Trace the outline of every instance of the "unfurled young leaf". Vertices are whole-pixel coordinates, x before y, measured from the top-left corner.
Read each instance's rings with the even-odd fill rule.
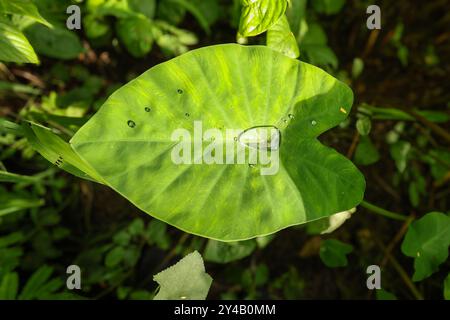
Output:
[[[186,256],[177,263],[154,276],[154,280],[159,284],[160,288],[154,299],[157,300],[205,300],[212,282],[212,278],[205,272],[205,269],[201,255],[196,250],[190,254]]]
[[[364,177],[348,159],[318,141],[317,136],[342,122],[350,112],[354,95],[348,87],[320,69],[287,57],[266,47],[229,44],[197,49],[154,67],[113,94],[101,108],[99,112],[84,125],[71,140],[71,144],[78,156],[97,172],[106,183],[144,211],[159,219],[188,232],[218,240],[231,241],[243,240],[273,233],[283,228],[321,218],[356,207],[362,199],[365,187]],[[204,130],[215,129],[223,135],[229,130],[237,130],[236,135],[218,145],[241,143],[246,154],[244,163],[175,163],[172,159],[173,147],[179,143],[172,136],[176,129],[184,129],[192,136],[200,121]],[[243,133],[262,125],[278,128],[282,140],[274,139],[279,157],[279,168],[271,175],[261,175],[264,165],[251,165],[248,157],[251,147],[244,144]],[[202,144],[211,144],[204,138]]]
[[[25,36],[21,31],[6,20],[0,17],[0,61],[5,62],[27,63],[31,63],[38,64],[39,60],[33,48],[28,40]]]
[[[290,30],[288,21],[285,15],[267,31],[267,46],[292,58],[296,58],[300,55],[299,51],[297,41],[294,35]]]
[[[245,37],[255,36],[264,32],[277,23],[279,19],[283,16],[286,10],[288,1],[286,0],[242,0],[242,9],[239,27],[239,34]]]
[[[415,271],[413,277],[413,281],[420,281],[428,277],[438,270],[440,264],[446,261],[448,257],[448,251],[450,244],[450,217],[444,213],[436,212],[431,212],[411,224],[409,227],[401,247],[403,253],[407,256],[414,258],[414,267]]]
[[[334,239],[328,239],[322,241],[320,249],[320,257],[322,261],[326,266],[331,268],[347,266],[348,262],[347,255],[353,251],[353,246],[342,242],[338,240]]]
[[[224,242],[213,240],[209,240],[204,253],[204,260],[219,263],[227,263],[244,258],[250,255],[256,248],[256,240],[251,240],[235,242]]]

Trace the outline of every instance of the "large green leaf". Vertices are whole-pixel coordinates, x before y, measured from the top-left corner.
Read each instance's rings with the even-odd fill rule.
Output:
[[[35,21],[45,25],[51,28],[51,24],[41,16],[35,4],[30,0],[0,0],[0,14],[15,14],[31,18]]]
[[[27,63],[33,63],[38,64],[39,60],[33,48],[27,39],[21,31],[7,21],[0,18],[0,61],[6,62]]]
[[[154,279],[160,286],[159,292],[154,299],[157,300],[205,300],[212,282],[212,278],[206,273],[202,257],[196,250],[186,256],[174,265],[155,275]]]
[[[266,47],[255,46],[246,47],[235,44],[226,44],[198,49],[154,67],[113,94],[95,115],[75,134],[70,143],[79,156],[95,169],[106,183],[141,209],[155,217],[188,232],[223,241],[243,240],[272,233],[292,225],[300,224],[353,208],[362,200],[365,186],[364,177],[348,159],[317,141],[317,136],[342,122],[350,111],[353,98],[351,90],[345,85],[318,68],[287,57]],[[260,175],[265,166],[249,164],[248,157],[251,147],[244,147],[245,164],[175,164],[171,159],[172,148],[180,143],[172,139],[172,132],[183,127],[193,136],[194,120],[202,122],[203,130],[216,129],[223,134],[226,129],[237,129],[239,133],[256,126],[276,126],[281,134],[279,153],[280,162],[278,173],[271,175]],[[237,136],[230,136],[220,147],[231,142],[236,144]],[[212,142],[204,137],[202,144],[207,147]]]
[[[284,15],[279,21],[268,30],[267,35],[267,46],[286,55],[287,56],[293,58],[299,58],[299,50],[296,39],[293,33],[291,32],[287,18]]]
[[[450,244],[450,217],[440,212],[430,212],[420,219],[412,223],[409,227],[401,248],[403,253],[408,256],[415,258],[414,264],[415,272],[413,276],[413,281],[420,281],[428,277],[438,270],[440,264],[446,261],[448,256],[448,251]]]
[[[255,36],[264,32],[276,23],[285,13],[287,6],[287,0],[242,0],[242,9],[239,27],[239,32],[243,37]]]

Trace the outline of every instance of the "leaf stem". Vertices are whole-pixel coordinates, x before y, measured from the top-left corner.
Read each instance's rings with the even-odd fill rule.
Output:
[[[363,207],[374,213],[393,219],[402,221],[406,221],[409,217],[407,216],[390,211],[377,206],[364,200],[359,204]]]

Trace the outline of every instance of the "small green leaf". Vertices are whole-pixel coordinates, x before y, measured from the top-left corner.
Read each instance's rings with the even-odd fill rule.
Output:
[[[297,41],[294,35],[291,31],[286,16],[283,16],[278,22],[268,29],[267,34],[267,46],[292,58],[296,58],[300,55],[298,47]]]
[[[444,281],[444,299],[446,300],[450,300],[450,273],[449,273]]]
[[[154,279],[160,286],[159,292],[157,294],[154,299],[157,300],[205,300],[212,282],[212,278],[205,272],[205,269],[201,255],[196,250],[194,252],[186,256],[174,265],[155,275]]]
[[[357,120],[356,125],[356,127],[360,135],[365,136],[369,135],[372,126],[371,119],[367,116],[362,116]]]
[[[9,23],[8,21],[0,19],[0,61],[7,62],[26,63],[30,63],[39,64],[39,60],[33,48],[28,40],[22,32],[14,26]]]
[[[227,263],[241,259],[250,255],[256,248],[256,244],[255,240],[251,240],[235,242],[224,242],[212,240],[209,240],[206,247],[204,254],[204,260],[219,263]]]
[[[146,55],[151,51],[153,44],[153,25],[151,21],[145,17],[141,16],[131,17],[119,20],[116,25],[117,34],[131,55],[137,58],[142,57]]]
[[[342,8],[345,4],[346,0],[314,0],[312,1],[313,7],[318,13],[323,13],[329,15],[337,14]]]
[[[53,272],[53,268],[49,266],[45,265],[34,272],[31,276],[26,283],[19,296],[19,300],[28,300],[37,298],[39,291],[43,288]]]
[[[88,166],[71,148],[70,145],[49,129],[29,122],[22,125],[23,131],[30,145],[46,159],[60,168],[74,175],[84,179],[93,180],[98,182],[102,181],[95,171]]]
[[[30,42],[38,53],[48,57],[66,60],[68,60],[77,58],[80,53],[84,52],[84,49],[78,36],[73,32],[63,27],[56,26],[51,29],[43,25],[36,23],[24,29],[24,32]]]
[[[239,34],[245,37],[255,36],[264,32],[277,23],[280,18],[284,15],[287,7],[287,0],[242,0],[243,5],[241,15],[239,29]]]
[[[200,10],[193,4],[189,1],[185,0],[167,0],[170,2],[177,5],[182,8],[183,8],[190,13],[196,18],[200,25],[204,30],[207,34],[210,34],[210,29],[208,19],[206,15],[207,13]]]
[[[0,0],[0,14],[16,14],[21,16],[25,16],[31,18],[35,21],[47,26],[48,27],[53,26],[46,20],[41,16],[36,6],[32,1],[28,0]]]
[[[0,187],[0,216],[13,213],[19,211],[27,209],[39,207],[44,205],[44,200],[39,198],[33,197],[32,195],[10,192],[8,192]]]
[[[352,68],[352,75],[353,79],[355,79],[359,77],[363,71],[364,69],[364,61],[360,58],[356,57],[358,58],[354,58]]]
[[[6,273],[2,278],[2,280],[0,284],[0,300],[15,300],[18,292],[19,282],[19,278],[17,273],[15,272],[11,272],[13,273]]]
[[[440,264],[446,261],[448,254],[448,250],[450,243],[450,217],[440,212],[431,212],[411,224],[409,227],[401,247],[403,253],[407,256],[414,258],[414,266],[415,272],[413,276],[413,281],[420,281],[428,277],[438,270]]]
[[[411,148],[411,144],[409,142],[405,141],[398,141],[390,146],[390,152],[391,156],[394,160],[397,168],[400,173],[402,173],[405,171],[410,155]]]
[[[353,251],[353,246],[342,242],[338,240],[334,239],[328,239],[322,241],[320,249],[320,257],[322,261],[326,266],[331,268],[347,266],[348,262],[347,255]]]
[[[373,164],[379,161],[380,155],[377,149],[368,136],[361,136],[357,147],[355,153],[354,159],[355,163],[364,166]]]
[[[110,268],[116,267],[120,262],[122,262],[125,256],[125,250],[122,246],[118,246],[109,251],[105,258],[105,266],[106,266]]]
[[[21,232],[14,232],[12,233],[11,233],[6,236],[0,237],[0,248],[3,248],[23,241],[25,237],[23,233]]]
[[[383,289],[378,289],[380,290],[376,290],[376,296],[377,300],[397,300],[397,297],[393,294]]]
[[[144,14],[148,19],[153,19],[155,14],[156,6],[156,0],[128,0],[128,3],[131,10]]]

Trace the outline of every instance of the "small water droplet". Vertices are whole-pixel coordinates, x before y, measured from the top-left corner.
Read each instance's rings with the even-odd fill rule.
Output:
[[[251,168],[254,168],[255,166],[255,164],[248,163],[250,164],[247,165]]]
[[[293,120],[294,116],[293,114],[289,114],[288,116],[291,120],[292,118]]]
[[[283,122],[286,123],[289,121],[286,119],[284,119]]]
[[[315,126],[317,123],[314,119],[312,122],[311,120],[311,125]]]
[[[130,128],[134,128],[136,125],[137,124],[133,121],[131,120],[130,119],[127,123]]]
[[[234,141],[238,141],[238,137],[234,137]]]
[[[177,90],[178,94],[183,94],[183,90],[181,89],[179,89]]]
[[[186,112],[185,115],[187,117],[191,116],[190,115],[190,114]]]
[[[145,109],[143,109],[147,112],[150,112],[151,110],[151,108],[149,107],[145,107]]]

